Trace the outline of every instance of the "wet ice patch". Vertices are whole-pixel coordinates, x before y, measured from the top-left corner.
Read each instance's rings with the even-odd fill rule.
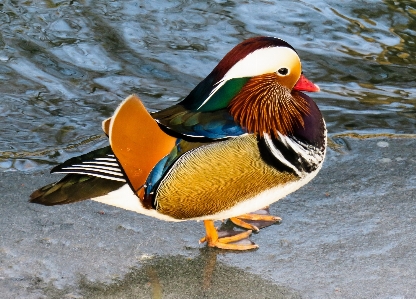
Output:
[[[53,54],[60,58],[62,60],[68,62],[77,66],[84,69],[89,69],[95,71],[99,71],[120,70],[121,68],[119,63],[114,61],[108,57],[107,52],[101,46],[96,44],[82,43],[75,44],[65,45],[61,47],[57,48],[51,50]]]
[[[21,75],[32,81],[42,85],[46,87],[51,93],[58,94],[62,94],[69,98],[73,98],[77,96],[67,88],[62,81],[45,71],[38,65],[26,59],[22,58],[17,58],[10,62],[8,66]]]
[[[131,86],[140,86],[145,84],[142,84],[143,79],[137,77],[129,76],[122,76],[118,75],[116,76],[111,76],[96,78],[93,81],[98,84],[107,89],[115,93],[117,93],[118,90],[123,89],[131,89]]]
[[[389,146],[389,143],[385,141],[379,141],[378,143],[377,141],[377,146],[383,148],[385,148]]]
[[[53,31],[61,31],[59,32],[67,31],[71,31],[74,29],[63,19],[59,19],[57,20],[51,24],[49,28]]]
[[[389,163],[393,161],[389,158],[383,158],[379,160],[381,163]]]

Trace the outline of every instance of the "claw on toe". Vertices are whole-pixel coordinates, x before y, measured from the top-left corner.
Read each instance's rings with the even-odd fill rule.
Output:
[[[234,224],[243,228],[257,232],[262,228],[272,225],[281,221],[282,219],[276,216],[270,215],[269,210],[269,206],[264,208],[248,214],[244,214],[239,216],[230,218],[230,219]]]
[[[251,230],[246,231],[242,232],[232,231],[222,231],[218,232],[214,225],[214,222],[210,220],[205,220],[204,223],[206,231],[206,236],[202,238],[199,242],[202,243],[207,242],[208,247],[214,247],[222,249],[235,250],[246,250],[255,249],[259,246],[248,239],[252,232]]]

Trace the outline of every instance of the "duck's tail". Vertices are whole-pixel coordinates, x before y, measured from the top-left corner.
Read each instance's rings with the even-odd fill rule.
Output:
[[[104,195],[121,187],[126,183],[121,170],[110,148],[108,146],[68,160],[52,169],[50,173],[62,173],[67,175],[59,181],[43,187],[33,192],[30,197],[30,202],[46,205],[54,205],[72,203]]]
[[[126,182],[116,181],[79,174],[69,174],[59,181],[45,186],[33,192],[30,196],[30,202],[51,206],[52,205],[56,205],[72,203],[89,199],[108,194],[110,192],[120,188],[127,183]]]

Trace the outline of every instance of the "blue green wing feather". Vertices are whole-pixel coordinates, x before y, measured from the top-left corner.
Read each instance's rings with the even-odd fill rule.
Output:
[[[222,109],[214,111],[203,112],[199,111],[192,111],[179,104],[167,109],[151,114],[159,124],[167,133],[179,138],[182,138],[188,140],[205,140],[209,141],[225,139],[232,137],[236,137],[248,132],[234,121],[233,117],[229,113],[228,109]]]

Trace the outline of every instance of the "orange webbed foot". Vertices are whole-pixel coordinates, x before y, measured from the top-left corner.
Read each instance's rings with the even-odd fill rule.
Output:
[[[233,250],[249,250],[258,248],[258,246],[249,239],[250,234],[251,236],[252,231],[250,230],[242,232],[232,231],[222,231],[218,232],[214,225],[214,222],[211,220],[205,220],[204,223],[206,231],[206,236],[202,238],[199,242],[202,243],[207,242],[208,247],[214,247],[222,249]]]
[[[236,225],[243,228],[257,232],[262,228],[272,225],[281,221],[282,219],[277,216],[270,215],[269,211],[269,207],[265,207],[265,208],[258,210],[248,214],[244,214],[239,216],[230,218],[230,221]]]

